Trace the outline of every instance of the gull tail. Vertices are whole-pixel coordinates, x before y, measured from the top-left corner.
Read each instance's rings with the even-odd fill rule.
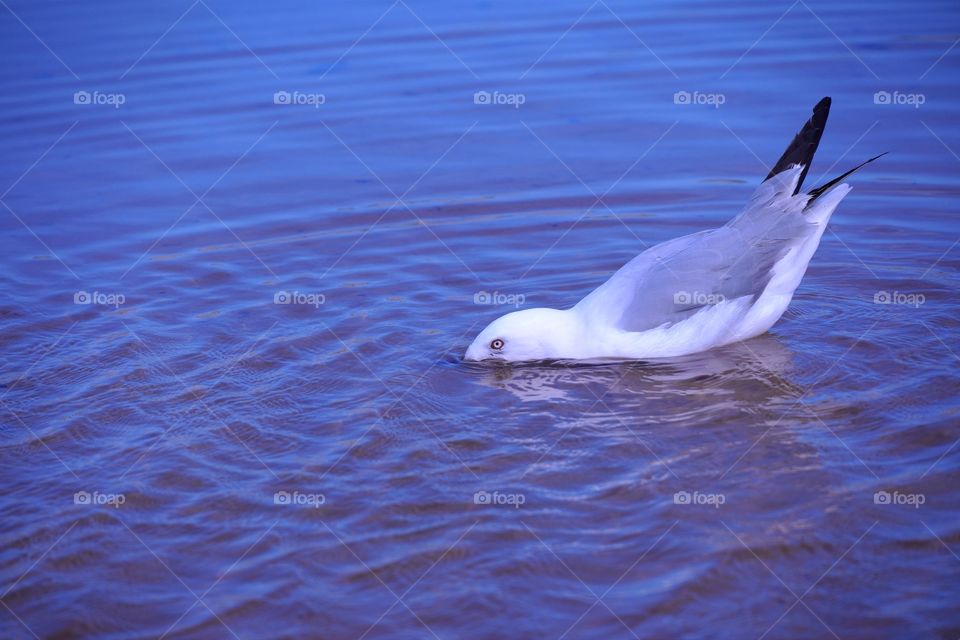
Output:
[[[799,193],[824,131],[831,104],[831,97],[825,97],[813,108],[813,114],[796,135],[768,175],[764,180],[765,181],[794,165],[801,165],[802,169],[793,195]]]

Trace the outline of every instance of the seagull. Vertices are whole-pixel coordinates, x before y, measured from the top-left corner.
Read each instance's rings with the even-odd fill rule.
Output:
[[[497,360],[512,362],[555,360],[632,360],[683,356],[755,337],[768,331],[786,311],[837,205],[852,189],[842,181],[853,172],[885,154],[881,154],[814,189],[799,193],[824,131],[832,100],[827,96],[813,108],[813,113],[740,213],[724,226],[669,240],[641,252],[570,309],[533,308],[512,312],[496,319],[480,332],[464,353],[465,361]]]

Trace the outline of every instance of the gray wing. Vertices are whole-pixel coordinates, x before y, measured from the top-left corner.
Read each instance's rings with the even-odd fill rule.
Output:
[[[630,279],[632,293],[615,325],[627,331],[640,331],[686,319],[706,307],[748,296],[756,297],[761,293],[770,279],[772,267],[787,250],[787,243],[760,239],[758,244],[751,244],[750,240],[731,227],[722,228],[679,239],[686,242],[673,242],[667,247],[656,247],[628,264],[622,277]]]
[[[648,249],[622,267],[605,283],[581,301],[580,306],[589,313],[601,313],[617,327],[630,331],[641,331],[686,319],[706,307],[748,296],[756,299],[771,279],[773,266],[793,246],[807,237],[814,227],[804,218],[802,211],[808,199],[805,195],[793,196],[793,189],[801,169],[793,168],[780,174],[760,187],[745,210],[735,219],[723,227],[678,238]]]

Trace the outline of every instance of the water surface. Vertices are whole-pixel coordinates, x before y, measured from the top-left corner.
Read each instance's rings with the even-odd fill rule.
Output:
[[[959,635],[958,408],[958,221],[960,13],[954,3],[596,3],[278,2],[69,3],[10,1],[0,10],[2,297],[0,628],[3,638],[579,638],[955,638]],[[535,366],[483,366],[461,363],[462,352],[484,324],[514,307],[569,306],[646,246],[724,222],[737,212],[821,96],[834,96],[833,113],[809,181],[818,183],[883,150],[892,152],[855,178],[786,316],[766,336],[708,353],[662,362]]]

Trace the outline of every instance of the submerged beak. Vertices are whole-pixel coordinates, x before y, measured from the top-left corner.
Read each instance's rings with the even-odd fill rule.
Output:
[[[484,359],[485,355],[483,348],[479,346],[474,341],[467,349],[463,357],[465,361],[479,361]]]

